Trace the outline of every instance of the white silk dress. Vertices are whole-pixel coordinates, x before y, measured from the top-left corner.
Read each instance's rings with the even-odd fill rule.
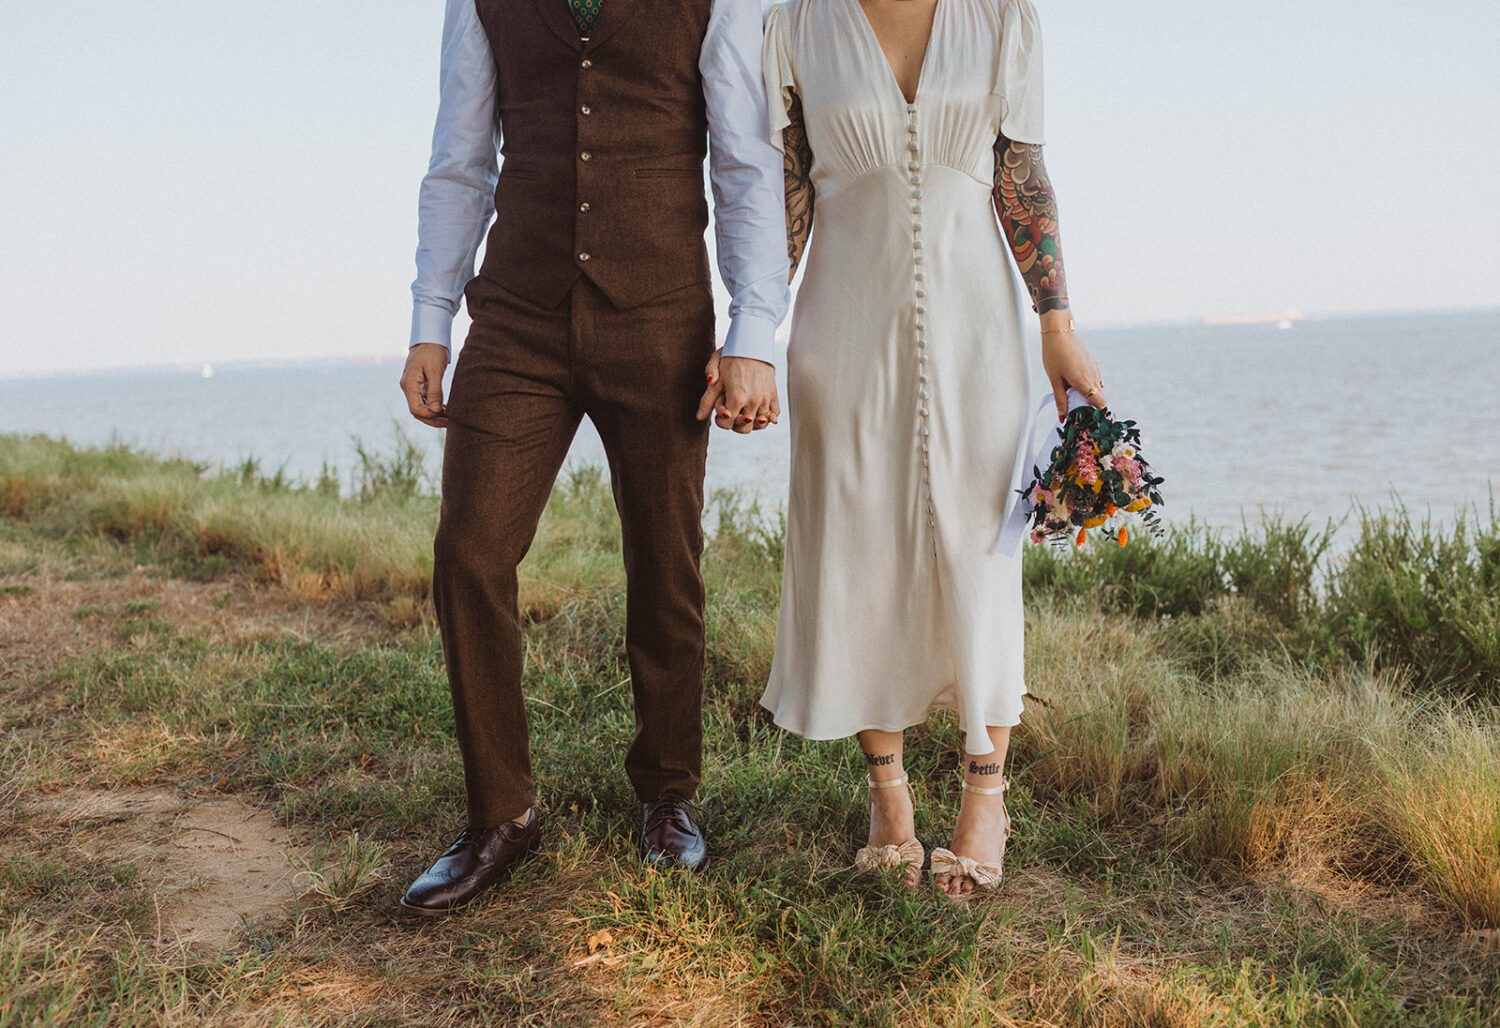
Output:
[[[991,552],[1029,410],[1029,368],[1010,256],[992,201],[996,138],[1042,143],[1041,36],[1030,0],[939,0],[915,101],[907,103],[858,0],[792,0],[770,10],[764,54],[773,141],[780,147],[793,93],[801,99],[816,192],[812,233],[793,316],[787,368],[792,459],[784,574],[777,640],[770,678],[762,700],[778,725],[810,739],[843,738],[866,729],[900,730],[923,722],[933,708],[955,710],[970,753],[991,753],[986,727],[1018,724],[1025,694],[1020,557]]]

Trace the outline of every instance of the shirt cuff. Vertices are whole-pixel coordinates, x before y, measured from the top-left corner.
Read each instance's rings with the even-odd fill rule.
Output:
[[[723,356],[754,359],[775,366],[775,341],[776,323],[766,318],[746,313],[732,317],[723,349]]]
[[[446,308],[428,304],[418,303],[413,306],[412,324],[410,345],[421,343],[438,343],[451,350],[451,335],[454,316]]]

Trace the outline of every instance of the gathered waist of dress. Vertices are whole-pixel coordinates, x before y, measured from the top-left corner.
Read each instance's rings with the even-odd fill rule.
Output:
[[[890,184],[898,185],[903,196],[913,188],[910,180],[914,174],[909,160],[903,158],[872,165],[854,172],[827,173],[815,166],[813,178],[819,202],[850,194],[868,196],[870,190],[880,191]],[[915,175],[922,180],[921,188],[935,187],[958,194],[966,190],[978,190],[987,196],[993,187],[993,171],[986,168],[986,177],[979,177],[963,167],[930,161],[919,162]]]

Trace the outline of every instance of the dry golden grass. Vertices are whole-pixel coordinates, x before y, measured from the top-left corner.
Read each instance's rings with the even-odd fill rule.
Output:
[[[1380,787],[1375,793],[1375,812],[1389,834],[1409,858],[1423,879],[1476,927],[1500,927],[1500,717],[1434,704],[1402,739],[1371,739],[1372,763],[1378,770]]]

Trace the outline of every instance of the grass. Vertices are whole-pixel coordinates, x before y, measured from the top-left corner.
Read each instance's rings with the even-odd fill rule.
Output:
[[[82,450],[46,439],[0,438],[0,660],[0,1023],[999,1024],[1500,1024],[1500,955],[1483,943],[1500,919],[1500,718],[1485,684],[1494,532],[1467,527],[1448,541],[1395,515],[1367,514],[1356,546],[1334,556],[1326,533],[1291,524],[1232,539],[1190,529],[1153,544],[1027,561],[1029,709],[1012,749],[1014,837],[999,900],[962,908],[850,872],[864,826],[861,768],[850,744],[805,742],[774,729],[756,704],[772,648],[782,538],[774,523],[721,497],[704,566],[710,594],[704,810],[717,860],[703,877],[646,872],[631,849],[632,797],[620,764],[631,726],[618,545],[609,488],[594,471],[561,482],[523,575],[531,729],[549,832],[546,856],[522,868],[497,901],[444,924],[407,924],[393,902],[461,817],[461,786],[439,644],[424,597],[437,507],[403,458],[365,454],[360,487],[303,486],[248,466],[223,473],[120,449]],[[239,929],[224,948],[175,945],[160,935],[163,870],[120,853],[75,859],[116,827],[104,821],[60,827],[38,802],[49,795],[169,787],[188,798],[229,793],[269,807],[299,838],[295,903]],[[940,715],[908,740],[923,840],[945,842],[958,802],[956,724]],[[1425,617],[1453,659],[1435,667],[1425,634],[1391,630]]]
[[[1369,661],[1407,677],[1420,690],[1481,699],[1492,705],[1500,700],[1500,509],[1459,511],[1452,527],[1442,528],[1397,504],[1393,509],[1356,509],[1351,544],[1336,551],[1333,545],[1339,526],[1277,520],[1230,537],[1190,524],[1173,529],[1164,540],[1141,539],[1124,548],[1098,547],[1069,555],[1038,549],[1027,555],[1026,580],[1029,597],[1082,601],[1099,612],[1125,614],[1161,629],[1174,656],[1202,678],[1228,678],[1269,659],[1325,670]]]

